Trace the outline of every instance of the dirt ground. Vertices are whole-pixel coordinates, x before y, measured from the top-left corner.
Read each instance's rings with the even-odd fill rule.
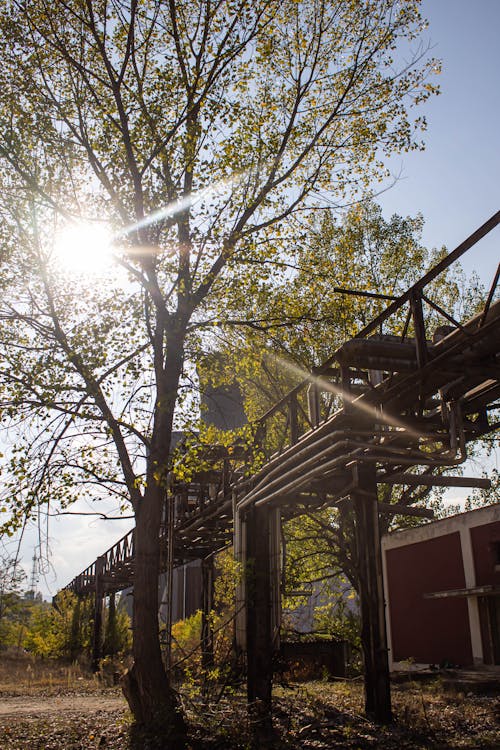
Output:
[[[500,746],[499,699],[495,688],[477,692],[472,684],[449,679],[449,675],[438,675],[429,680],[406,680],[393,686],[394,723],[381,728],[364,716],[362,683],[358,681],[314,682],[277,686],[274,692],[274,747],[283,750],[367,750],[375,747],[384,750],[421,750],[425,748],[475,750],[498,750]],[[0,661],[0,750],[176,750],[134,733],[129,712],[119,689],[74,668],[46,664],[3,669]],[[181,700],[190,725],[190,747],[194,750],[247,750],[250,746],[251,729],[249,725],[243,690],[234,688],[221,696],[219,691],[204,699],[192,685],[181,690]]]
[[[71,714],[78,716],[90,714],[94,712],[114,712],[126,710],[126,702],[121,694],[105,695],[99,694],[93,695],[76,693],[67,695],[57,695],[36,697],[32,696],[18,696],[2,697],[2,703],[0,703],[0,721],[4,721],[8,717],[37,718],[43,715],[53,714],[58,715],[64,713],[67,717]]]

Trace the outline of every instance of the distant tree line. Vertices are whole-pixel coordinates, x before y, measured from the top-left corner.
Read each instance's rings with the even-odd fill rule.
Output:
[[[8,650],[15,653],[27,652],[40,658],[65,658],[73,661],[89,659],[92,645],[94,607],[92,599],[80,599],[68,591],[59,592],[53,604],[44,601],[41,594],[30,590],[22,590],[26,575],[16,561],[2,556],[0,576],[0,651]],[[103,647],[103,657],[112,657],[124,653],[130,648],[131,638],[129,617],[125,611],[117,607],[112,596],[105,612],[105,621]]]

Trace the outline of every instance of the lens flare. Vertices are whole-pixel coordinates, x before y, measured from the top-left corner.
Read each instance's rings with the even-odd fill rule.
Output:
[[[318,386],[321,390],[329,392],[341,397],[350,403],[355,403],[355,408],[366,413],[379,423],[383,423],[394,428],[404,430],[408,434],[417,438],[423,437],[424,435],[415,431],[403,422],[382,412],[376,407],[368,403],[365,403],[361,397],[353,395],[347,392],[340,386],[333,383],[327,379],[321,376],[315,376],[302,367],[286,360],[278,355],[274,355],[275,360],[279,366],[291,373]]]
[[[165,206],[149,214],[142,219],[127,226],[118,232],[113,239],[118,240],[127,236],[138,230],[173,217],[189,209],[206,198],[212,197],[223,192],[226,188],[235,186],[242,178],[245,174],[237,174],[214,183],[201,190],[192,193],[187,196],[180,198]]]
[[[142,219],[132,223],[113,234],[104,222],[75,220],[67,223],[56,231],[52,256],[59,268],[73,273],[85,275],[99,275],[106,271],[118,258],[116,253],[120,247],[120,242],[132,234],[144,228],[173,217],[188,210],[201,201],[215,196],[234,186],[244,177],[244,173],[234,175],[219,181],[179,199],[149,214]],[[157,248],[139,248],[122,248],[127,255],[142,254],[146,252],[158,252]]]

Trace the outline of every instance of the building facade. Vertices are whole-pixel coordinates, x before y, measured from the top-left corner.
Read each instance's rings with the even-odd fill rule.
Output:
[[[496,504],[385,536],[382,541],[382,547],[390,669],[401,668],[403,661],[421,665],[454,665],[465,667],[500,665],[500,504]]]

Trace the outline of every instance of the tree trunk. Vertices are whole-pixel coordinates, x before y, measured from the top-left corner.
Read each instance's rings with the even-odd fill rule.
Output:
[[[134,664],[124,677],[123,689],[136,723],[159,735],[175,749],[185,746],[186,728],[177,696],[171,687],[162,660],[159,639],[158,606],[158,583],[160,552],[159,535],[163,490],[157,485],[147,489],[136,518],[134,549],[133,657]]]
[[[134,665],[124,678],[124,692],[137,724],[142,726],[156,738],[161,738],[163,746],[177,750],[185,747],[187,730],[177,695],[170,685],[170,680],[163,663],[160,649],[158,613],[159,609],[158,583],[160,568],[160,531],[165,493],[165,485],[168,473],[173,418],[177,396],[178,385],[183,365],[183,345],[186,327],[171,333],[163,356],[161,339],[155,342],[156,378],[157,395],[154,410],[153,428],[147,464],[146,486],[143,496],[135,510],[133,633],[133,647]],[[159,321],[158,328],[164,331],[164,321]]]

